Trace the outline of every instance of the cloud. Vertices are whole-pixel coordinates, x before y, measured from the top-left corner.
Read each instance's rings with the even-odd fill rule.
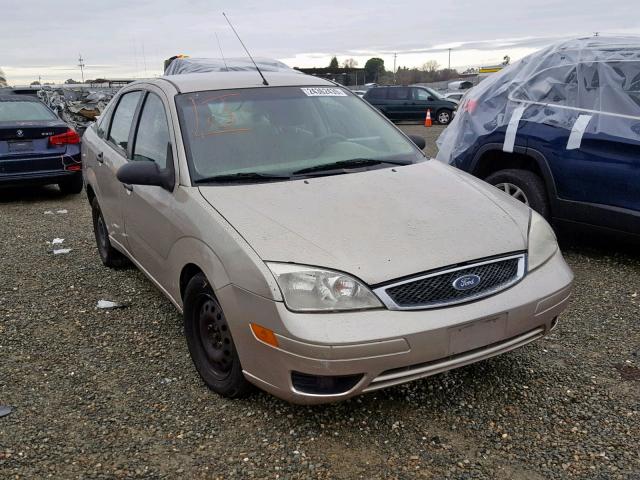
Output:
[[[604,9],[602,0],[566,0],[562,3],[552,0],[486,0],[455,0],[435,5],[416,0],[403,0],[382,3],[365,0],[306,2],[279,0],[267,3],[255,0],[221,0],[215,3],[208,0],[153,0],[94,2],[57,0],[54,7],[49,0],[31,0],[27,2],[14,2],[11,9],[3,12],[3,27],[0,31],[0,41],[3,46],[0,62],[11,82],[28,82],[41,74],[44,80],[63,80],[72,75],[79,78],[78,57],[81,53],[87,65],[86,76],[119,77],[153,76],[161,73],[163,60],[179,52],[199,56],[219,57],[216,32],[227,56],[243,56],[244,52],[220,13],[225,11],[254,55],[278,58],[299,66],[323,66],[333,54],[341,58],[354,57],[362,64],[370,56],[382,56],[389,65],[395,52],[403,66],[415,66],[433,58],[442,64],[448,61],[448,48],[452,49],[452,65],[491,63],[508,54],[515,58],[561,38],[589,35],[597,30],[603,32],[640,33],[640,21],[636,15],[628,15],[635,9],[637,0],[610,0]]]

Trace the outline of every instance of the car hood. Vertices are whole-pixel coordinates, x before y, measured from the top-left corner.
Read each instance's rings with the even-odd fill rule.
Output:
[[[199,188],[202,195],[244,238],[263,260],[318,266],[343,271],[358,277],[370,285],[442,267],[500,254],[525,250],[529,215],[528,209],[497,190],[440,162],[427,161],[412,165],[302,180],[245,185],[204,186]]]

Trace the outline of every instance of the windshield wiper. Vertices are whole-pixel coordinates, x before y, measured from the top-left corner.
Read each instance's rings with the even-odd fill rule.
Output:
[[[288,175],[281,175],[269,173],[249,172],[239,172],[235,173],[230,173],[222,175],[216,175],[209,177],[200,178],[194,181],[194,183],[223,183],[246,182],[253,182],[257,181],[268,182],[274,180],[289,180],[292,178]]]
[[[223,183],[246,182],[264,181],[283,180],[288,180],[292,178],[289,175],[273,174],[254,172],[237,172],[237,173],[217,175],[209,177],[205,177],[194,181],[195,184],[210,183]]]
[[[387,160],[364,158],[355,158],[353,159],[345,160],[304,168],[293,172],[293,175],[299,175],[316,172],[338,170],[352,168],[358,168],[380,164],[407,165],[414,163],[410,161]]]

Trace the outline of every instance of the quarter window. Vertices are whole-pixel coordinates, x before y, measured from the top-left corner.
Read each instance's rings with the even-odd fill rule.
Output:
[[[163,103],[157,95],[150,93],[146,99],[141,114],[135,143],[133,159],[140,160],[153,161],[162,169],[167,167],[168,148],[170,141],[167,119]]]
[[[114,113],[109,135],[109,141],[125,150],[127,149],[128,140],[133,118],[142,92],[137,91],[127,93],[122,96]]]

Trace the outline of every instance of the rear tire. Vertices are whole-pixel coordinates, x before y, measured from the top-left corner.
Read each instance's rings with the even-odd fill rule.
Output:
[[[103,264],[110,268],[120,268],[129,265],[129,259],[113,247],[110,242],[107,227],[98,202],[97,198],[94,198],[91,203],[94,232],[98,251]]]
[[[526,204],[548,220],[550,212],[549,203],[545,186],[543,180],[536,174],[528,170],[516,169],[504,169],[496,172],[488,176],[485,181],[495,186],[519,201]]]
[[[203,273],[198,273],[188,282],[184,296],[184,322],[185,334],[189,350],[196,369],[208,388],[222,396],[230,398],[239,398],[247,396],[253,390],[253,386],[245,379],[234,342],[222,308],[215,297],[208,281]]]
[[[62,194],[66,195],[73,194],[78,194],[82,192],[83,186],[83,180],[81,174],[74,174],[71,179],[67,180],[58,184],[60,190]]]

